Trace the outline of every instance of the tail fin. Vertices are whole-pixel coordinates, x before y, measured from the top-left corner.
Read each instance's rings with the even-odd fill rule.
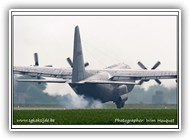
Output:
[[[80,81],[86,78],[85,66],[84,64],[83,55],[81,42],[79,28],[77,25],[75,28],[74,39],[74,43],[73,58],[73,62],[72,77],[72,81],[73,83],[76,82]]]

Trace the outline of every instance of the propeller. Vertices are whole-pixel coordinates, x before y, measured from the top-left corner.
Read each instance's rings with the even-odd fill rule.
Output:
[[[72,69],[73,67],[73,63],[70,57],[69,57],[66,59],[68,63],[71,67]],[[89,66],[89,63],[87,61],[84,65],[85,67]]]
[[[153,66],[151,69],[152,70],[154,70],[161,64],[160,61],[157,61]],[[137,64],[142,68],[142,69],[147,70],[147,69],[143,63],[139,61]],[[145,82],[150,81],[148,80],[140,80],[139,83],[141,85]],[[158,79],[154,79],[157,84],[158,82],[159,86],[161,83],[162,82]]]
[[[34,53],[34,64],[35,62],[34,66],[39,66],[39,62],[38,53]],[[39,79],[41,78],[40,74],[37,74],[36,78]],[[41,82],[38,82],[38,84],[41,84]]]
[[[38,53],[34,53],[34,62],[35,62],[34,66],[39,66],[39,60]],[[51,65],[45,65],[45,67],[54,67]]]
[[[39,60],[38,53],[34,53],[34,66],[39,66]],[[41,79],[41,74],[37,74],[36,78],[37,76],[37,79]],[[54,67],[51,65],[45,65],[45,67]],[[39,85],[41,82],[38,82]]]

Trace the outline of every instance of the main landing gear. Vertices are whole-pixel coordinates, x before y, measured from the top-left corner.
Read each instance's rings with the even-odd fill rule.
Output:
[[[116,102],[115,102],[117,109],[120,109],[124,107],[125,103],[126,102],[118,101]]]

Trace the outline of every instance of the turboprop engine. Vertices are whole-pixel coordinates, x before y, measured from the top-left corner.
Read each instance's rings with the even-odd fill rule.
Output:
[[[120,86],[116,88],[116,91],[119,96],[119,100],[122,102],[125,102],[128,98],[128,91],[129,93],[127,85],[120,85]]]
[[[117,108],[121,108],[124,107],[125,101],[127,101],[128,97],[128,94],[130,91],[127,86],[128,85],[121,85],[117,87],[114,89],[115,100],[114,103],[116,104]]]

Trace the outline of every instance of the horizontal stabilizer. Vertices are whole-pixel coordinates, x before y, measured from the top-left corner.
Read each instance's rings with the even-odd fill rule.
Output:
[[[37,82],[42,83],[40,82],[54,83],[66,83],[67,81],[66,80],[62,80],[58,79],[59,80],[54,79],[50,80],[42,79],[18,79],[15,81],[20,82]]]

